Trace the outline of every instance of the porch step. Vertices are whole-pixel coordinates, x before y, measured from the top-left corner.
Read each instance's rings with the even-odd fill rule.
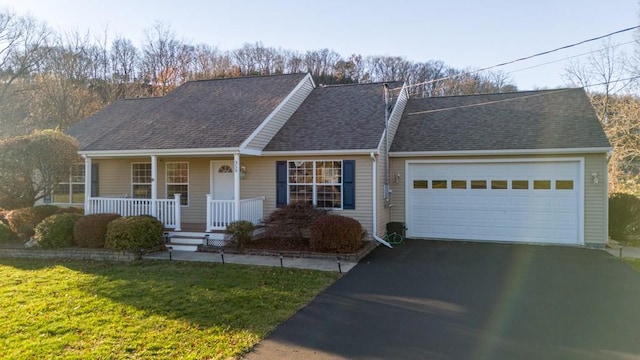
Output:
[[[198,249],[198,245],[175,243],[171,242],[166,244],[167,248],[171,248],[173,250],[179,251],[183,251],[196,252]]]

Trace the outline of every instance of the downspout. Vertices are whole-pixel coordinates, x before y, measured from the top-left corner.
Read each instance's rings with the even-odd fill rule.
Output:
[[[390,248],[392,248],[391,244],[377,235],[377,165],[376,158],[374,152],[371,152],[370,154],[372,161],[372,196],[373,200],[372,215],[373,219],[372,223],[372,227],[373,231],[372,238],[382,244]]]

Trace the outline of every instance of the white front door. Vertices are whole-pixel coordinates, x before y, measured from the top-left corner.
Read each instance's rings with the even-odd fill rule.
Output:
[[[214,200],[232,200],[234,195],[234,184],[233,161],[211,161],[211,192]]]

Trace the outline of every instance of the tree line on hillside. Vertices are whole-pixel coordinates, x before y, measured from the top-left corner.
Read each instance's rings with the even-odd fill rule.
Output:
[[[364,56],[355,54],[345,57],[329,49],[308,50],[304,53],[266,46],[259,42],[245,44],[235,50],[222,50],[208,44],[191,44],[178,38],[168,25],[159,23],[145,32],[146,40],[137,48],[129,38],[109,40],[106,34],[99,36],[77,32],[63,33],[53,32],[46,24],[31,17],[18,15],[7,10],[0,10],[0,138],[24,134],[36,129],[56,128],[64,129],[118,99],[157,96],[163,96],[186,81],[226,77],[297,73],[311,73],[317,84],[363,83],[402,80],[412,84],[423,84],[409,88],[412,96],[440,96],[517,90],[507,76],[499,72],[470,73],[462,69],[451,68],[441,61],[412,62],[399,56]],[[441,78],[451,78],[445,81],[430,82]]]

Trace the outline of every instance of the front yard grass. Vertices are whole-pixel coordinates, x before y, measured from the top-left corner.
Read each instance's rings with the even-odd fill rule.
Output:
[[[640,259],[625,258],[624,261],[628,264],[634,269],[638,272],[640,272]]]
[[[149,358],[220,359],[234,358],[246,352],[268,333],[338,278],[336,273],[305,270],[233,265],[148,261],[126,264],[119,263],[18,259],[0,259],[0,334],[0,358],[23,359],[69,358],[74,359],[145,359]]]

